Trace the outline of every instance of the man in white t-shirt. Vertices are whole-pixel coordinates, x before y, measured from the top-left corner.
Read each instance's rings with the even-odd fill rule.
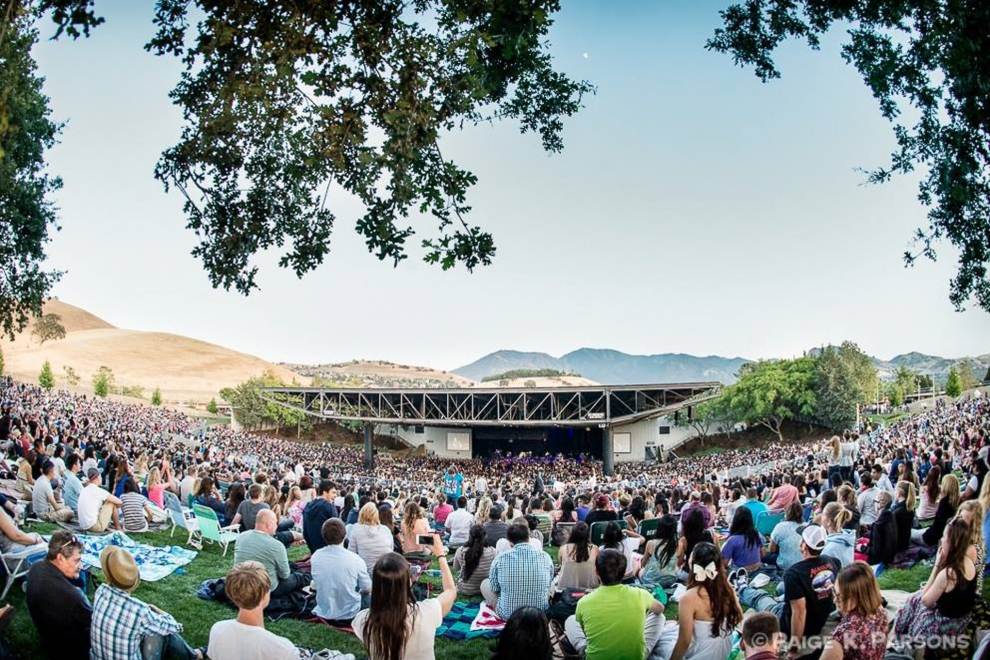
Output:
[[[112,521],[114,528],[120,528],[119,517],[119,512],[122,502],[100,486],[101,475],[98,468],[90,468],[87,473],[87,483],[80,493],[78,501],[78,520],[80,528],[84,531],[101,532],[106,531]]]
[[[180,482],[180,496],[182,505],[188,506],[189,496],[193,493],[198,471],[196,466],[192,465],[187,468],[185,476]]]
[[[260,562],[246,561],[235,565],[225,576],[225,593],[238,608],[238,614],[235,620],[226,620],[215,623],[210,630],[207,654],[211,660],[298,660],[300,651],[288,640],[264,629],[264,609],[270,601],[270,581],[266,570]],[[353,655],[339,657],[353,660]]]
[[[474,522],[474,516],[467,509],[467,499],[462,495],[456,501],[456,509],[448,515],[444,525],[450,532],[448,542],[448,546],[454,548],[463,545],[468,541],[470,529]]]

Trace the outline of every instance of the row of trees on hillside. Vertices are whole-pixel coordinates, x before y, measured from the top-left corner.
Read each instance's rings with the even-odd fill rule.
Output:
[[[136,398],[144,398],[144,388],[140,386],[117,386],[112,370],[106,366],[101,366],[92,378],[93,395],[104,398],[110,394],[116,394]],[[38,379],[39,386],[47,390],[55,388],[55,377],[50,363],[47,359],[43,364]],[[71,366],[65,365],[63,370],[66,383],[71,386],[76,386],[80,381],[79,376]],[[162,405],[161,389],[156,387],[151,394],[150,401],[154,406]],[[0,358],[0,373],[2,373],[2,358]]]

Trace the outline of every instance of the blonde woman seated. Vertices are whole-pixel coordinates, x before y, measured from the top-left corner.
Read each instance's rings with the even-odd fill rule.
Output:
[[[728,583],[719,551],[713,544],[703,542],[696,545],[688,563],[688,589],[678,602],[678,620],[676,624],[669,622],[661,633],[656,649],[650,657],[659,657],[665,660],[724,660],[731,653],[733,630],[742,620],[742,612],[735,591]]]
[[[599,551],[590,541],[590,531],[588,525],[579,521],[572,529],[567,543],[561,546],[559,553],[560,563],[560,570],[556,580],[555,591],[564,591],[572,589],[593,589],[599,586],[600,582],[595,566]]]
[[[348,536],[348,549],[357,554],[364,560],[369,572],[373,570],[375,564],[381,556],[393,551],[393,537],[390,528],[381,524],[378,508],[373,502],[368,502],[360,510],[357,522],[349,527]]]

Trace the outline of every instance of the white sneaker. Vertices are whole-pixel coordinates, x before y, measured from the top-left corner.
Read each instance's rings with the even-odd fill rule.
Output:
[[[749,584],[753,588],[761,589],[768,585],[771,581],[771,579],[766,573],[760,573],[753,577]]]

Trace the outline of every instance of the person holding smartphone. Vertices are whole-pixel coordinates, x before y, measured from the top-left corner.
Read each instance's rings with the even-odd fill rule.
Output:
[[[435,632],[451,609],[456,599],[456,586],[439,535],[433,534],[430,552],[438,559],[442,582],[442,591],[437,597],[417,602],[412,587],[413,582],[409,563],[398,553],[386,553],[374,565],[372,577],[371,606],[359,612],[352,621],[352,629],[365,645],[372,660],[392,658],[423,660],[434,660]]]

